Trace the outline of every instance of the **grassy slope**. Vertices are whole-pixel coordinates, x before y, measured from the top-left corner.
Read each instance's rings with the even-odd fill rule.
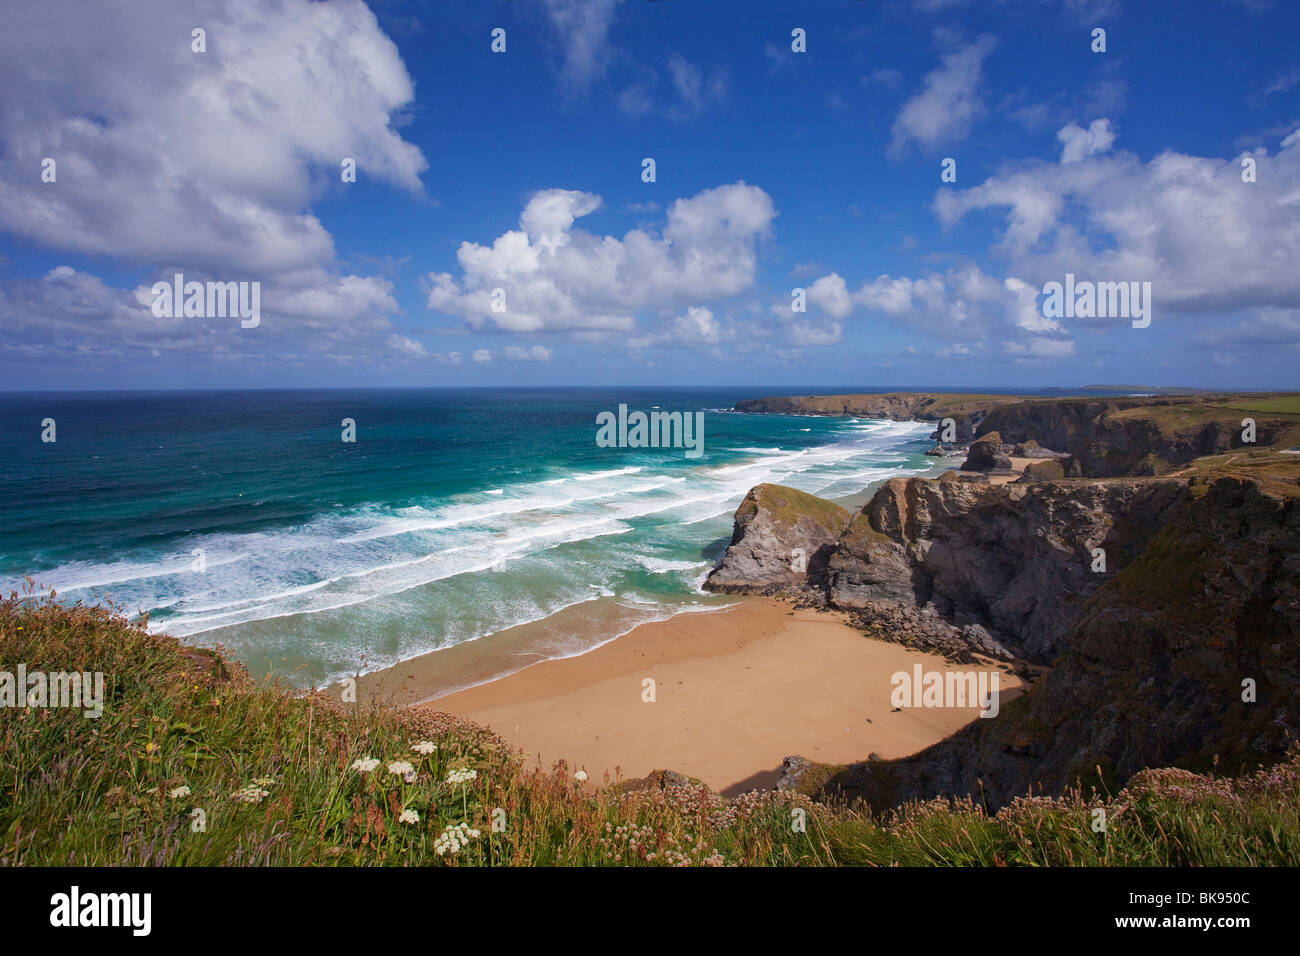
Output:
[[[830,501],[790,487],[776,484],[761,484],[754,487],[746,497],[737,511],[737,519],[755,516],[761,509],[775,525],[783,529],[793,528],[801,519],[809,521],[835,535],[848,525],[851,515],[846,509]]]
[[[106,711],[97,721],[67,708],[0,708],[0,864],[287,865],[473,865],[1204,864],[1255,865],[1300,862],[1300,753],[1285,765],[1236,782],[1167,771],[1148,772],[1138,786],[1108,798],[1021,801],[991,818],[975,806],[933,802],[905,807],[883,819],[813,803],[799,794],[754,793],[730,802],[695,786],[628,792],[580,788],[565,767],[528,768],[488,731],[428,710],[341,707],[327,700],[252,681],[218,656],[148,632],[112,612],[13,596],[0,602],[0,669],[103,671],[106,683]],[[437,853],[442,828],[464,822],[480,833],[457,852]],[[416,772],[412,782],[386,771],[391,760],[407,760]],[[475,769],[469,784],[447,783],[449,770]],[[352,764],[365,756],[383,761],[375,772],[361,773]],[[1107,810],[1108,833],[1093,832],[1095,808]],[[433,741],[439,748],[429,756],[412,752],[413,741]],[[266,791],[249,802],[233,795],[252,785]],[[202,833],[190,824],[194,807],[207,814]],[[504,810],[504,831],[492,831],[495,808]],[[806,816],[804,833],[791,827],[798,810]],[[409,808],[420,816],[413,825],[398,819]]]

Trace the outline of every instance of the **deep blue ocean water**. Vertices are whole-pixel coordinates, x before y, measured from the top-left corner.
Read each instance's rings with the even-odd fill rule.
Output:
[[[888,476],[929,472],[934,462],[922,455],[933,426],[811,417],[742,415],[727,411],[736,400],[766,392],[738,389],[522,389],[0,394],[0,586],[7,594],[29,576],[71,601],[111,600],[132,613],[149,612],[150,627],[199,644],[223,644],[259,674],[278,672],[316,686],[361,667],[371,669],[583,606],[602,609],[602,627],[622,626],[719,603],[698,586],[730,536],[732,513],[752,485],[771,480],[833,498],[851,495]],[[692,460],[680,449],[601,448],[595,442],[597,412],[616,411],[620,401],[632,410],[705,411],[704,453]],[[579,653],[592,645],[593,635],[575,633],[563,652]],[[42,420],[55,419],[57,442],[41,442]],[[343,418],[356,420],[356,442],[341,441]]]

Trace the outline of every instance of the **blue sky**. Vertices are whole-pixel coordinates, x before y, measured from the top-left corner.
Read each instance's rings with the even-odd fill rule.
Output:
[[[0,389],[639,384],[1031,386],[1127,383],[1213,387],[1295,387],[1300,325],[1300,6],[1283,0],[1004,0],[851,0],[802,4],[687,0],[372,0],[206,0],[165,5],[31,4],[11,13],[0,55]],[[1046,319],[1039,292],[1069,272],[1089,281],[1152,282],[1153,322],[1140,330],[1127,319]],[[255,329],[226,317],[156,317],[150,287],[180,271],[190,280],[260,282],[262,315]],[[340,181],[342,158],[357,159],[357,182]],[[943,159],[956,160],[956,183],[940,182]],[[496,27],[507,31],[504,54],[489,49]],[[656,182],[642,182],[643,158],[655,159]],[[806,311],[792,312],[792,289],[805,289]],[[192,51],[192,28],[205,29],[206,51]],[[793,29],[806,31],[806,52],[791,51]],[[56,160],[55,182],[42,182],[43,159]],[[1096,27],[1106,30],[1106,52],[1091,51]],[[1255,182],[1242,182],[1244,158],[1255,160]],[[491,309],[492,290],[503,289],[505,311]]]

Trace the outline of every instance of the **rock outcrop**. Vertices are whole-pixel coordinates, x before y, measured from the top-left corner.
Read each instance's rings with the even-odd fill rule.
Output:
[[[672,788],[685,787],[708,789],[707,784],[697,778],[691,777],[672,770],[656,770],[643,777],[617,782],[611,788],[623,793],[668,790]]]
[[[959,627],[949,622],[931,605],[921,607],[897,601],[868,601],[850,612],[849,617],[853,624],[871,636],[942,655],[957,663],[976,663],[976,653],[990,658],[1013,659],[1012,653],[997,641],[980,624],[969,624]]]
[[[824,593],[826,606],[852,613],[863,629],[960,659],[972,652],[1048,664],[1061,651],[1089,596],[1144,550],[1188,492],[1186,480],[1048,481],[997,486],[966,481],[952,471],[937,479],[895,479],[886,483],[856,515],[814,496],[773,484],[754,488],[736,512],[731,545],[703,586],[715,592],[772,594],[804,588]]]
[[[731,542],[721,562],[708,576],[703,586],[714,592],[770,593],[793,586],[809,584],[820,586],[824,583],[826,563],[840,536],[851,520],[850,513],[838,505],[794,489],[774,484],[763,484],[751,489],[736,512]]]
[[[784,758],[782,762],[781,775],[775,787],[779,791],[796,791],[803,779],[816,765],[809,759],[800,755],[792,755]]]
[[[1033,439],[1015,444],[1010,452],[1011,456],[1030,459],[1052,459],[1068,457],[1067,453],[1053,451],[1042,446]]]
[[[918,608],[931,608],[956,628],[977,624],[997,643],[1034,662],[1047,663],[1060,651],[1086,600],[1108,576],[1092,571],[1095,547],[1105,551],[1107,574],[1112,575],[1142,551],[1186,493],[1186,483],[1172,479],[1160,481],[1052,482],[990,486],[961,481],[951,472],[938,479],[894,479],[882,486],[848,526],[828,560],[827,582],[831,606],[854,611],[883,602]]]
[[[1032,461],[1026,465],[1016,483],[1027,483],[1031,482],[1061,479],[1066,477],[1065,467],[1060,460],[1051,459],[1040,461]]]
[[[1012,463],[1004,451],[1000,435],[996,432],[988,432],[970,444],[966,460],[961,466],[961,471],[978,472],[989,475],[1013,475]]]

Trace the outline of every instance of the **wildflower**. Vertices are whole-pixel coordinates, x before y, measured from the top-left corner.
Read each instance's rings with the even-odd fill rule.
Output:
[[[417,824],[419,821],[418,813],[412,809],[404,809],[400,815],[399,822],[406,824]]]
[[[261,788],[268,788],[273,785],[275,782],[274,778],[264,777],[254,779],[253,784]]]
[[[579,770],[575,774],[575,779],[580,783],[588,781],[588,774],[583,770]]]
[[[368,757],[356,759],[352,765],[352,769],[362,773],[366,773],[374,771],[380,765],[380,760]]]
[[[447,782],[453,784],[463,784],[477,779],[477,770],[467,768],[453,769],[448,775]]]
[[[438,749],[435,743],[428,741],[421,741],[416,743],[412,747],[412,751],[422,755],[430,755]]]
[[[250,803],[258,803],[269,795],[269,791],[255,786],[247,786],[235,792],[232,796],[238,801]]]
[[[435,840],[434,850],[440,856],[450,853],[455,855],[473,839],[477,839],[480,835],[480,831],[470,828],[467,823],[462,822],[457,824],[446,826]]]
[[[409,762],[403,761],[392,761],[387,765],[388,773],[396,775],[404,775],[413,772],[414,768]]]
[[[192,791],[187,785],[182,785],[172,789],[169,793],[169,797],[173,799],[180,799],[190,796]]]

